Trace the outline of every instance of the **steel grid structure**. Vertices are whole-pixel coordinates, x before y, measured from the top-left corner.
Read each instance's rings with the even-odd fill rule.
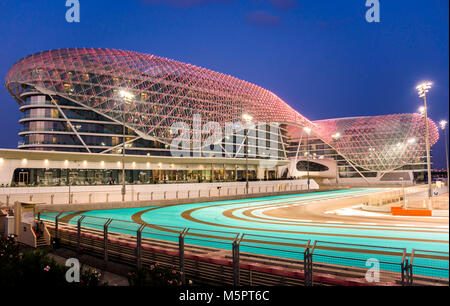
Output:
[[[406,165],[423,163],[422,159],[425,155],[425,125],[422,115],[418,114],[396,114],[394,115],[334,119],[315,121],[316,127],[316,134],[325,142],[352,163],[357,166],[369,171],[379,171],[386,172],[391,171]],[[429,119],[428,121],[431,145],[435,144],[439,137],[438,129],[435,123]]]
[[[243,113],[251,114],[256,122],[276,122],[311,127],[312,123],[271,92],[255,85],[230,76],[199,67],[156,56],[121,50],[82,48],[84,49],[63,49],[41,52],[27,57],[17,62],[6,75],[6,87],[19,103],[22,103],[20,97],[26,86],[30,86],[45,94],[63,97],[119,123],[125,119],[125,125],[136,132],[140,137],[167,143],[171,142],[170,126],[180,120],[192,126],[194,114],[200,114],[205,122],[212,121],[220,123],[241,121]],[[125,103],[119,93],[124,89],[134,97]]]
[[[322,139],[353,163],[364,169],[371,171],[391,171],[406,165],[421,163],[421,159],[424,155],[425,147],[425,126],[423,118],[420,114],[397,114],[395,115],[336,119],[316,121],[318,132]],[[435,144],[439,137],[439,132],[437,126],[432,120],[428,120],[428,124],[430,133],[431,145]]]
[[[6,77],[6,87],[21,106],[25,104],[23,96],[32,92],[50,97],[51,101],[64,117],[76,136],[89,153],[89,145],[85,144],[82,136],[63,113],[67,106],[59,106],[54,97],[61,98],[74,103],[82,109],[93,112],[118,125],[125,124],[135,135],[127,135],[126,144],[138,139],[155,140],[169,145],[173,137],[169,131],[173,123],[181,121],[193,127],[194,115],[199,114],[204,122],[213,121],[222,125],[226,122],[241,122],[243,114],[250,114],[256,122],[280,122],[287,134],[281,133],[280,141],[286,157],[285,142],[289,139],[302,143],[302,127],[310,128],[312,133],[352,165],[368,171],[390,171],[406,165],[420,163],[424,153],[425,129],[424,120],[420,114],[405,114],[381,116],[334,119],[311,122],[271,92],[248,82],[203,68],[156,56],[121,50],[82,48],[45,51],[21,59],[11,68]],[[435,144],[439,136],[436,124],[429,119],[430,145]],[[101,152],[107,153],[123,145],[119,143]],[[130,96],[125,100],[121,94],[125,90]],[[299,147],[292,150],[298,154],[304,152]]]

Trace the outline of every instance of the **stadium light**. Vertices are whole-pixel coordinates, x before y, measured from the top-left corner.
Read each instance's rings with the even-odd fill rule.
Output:
[[[449,186],[449,164],[448,149],[447,134],[446,130],[447,124],[448,122],[445,120],[441,120],[439,123],[439,124],[441,128],[444,132],[445,145],[446,157],[447,175],[447,186]]]
[[[422,115],[424,115],[425,111],[425,109],[422,105],[420,108],[419,106],[418,112]]]
[[[419,97],[424,98],[431,88],[432,84],[433,83],[426,81],[428,82],[423,82],[416,87],[417,90],[419,94]]]
[[[431,89],[432,83],[427,81],[428,82],[423,82],[416,87],[419,97],[424,99],[424,103],[423,108],[421,107],[422,111],[423,110],[422,114],[424,115],[426,148],[427,162],[428,189],[428,196],[430,200],[433,194],[432,191],[431,162],[430,150],[429,133],[428,118],[427,111],[427,101],[426,96],[430,89]]]

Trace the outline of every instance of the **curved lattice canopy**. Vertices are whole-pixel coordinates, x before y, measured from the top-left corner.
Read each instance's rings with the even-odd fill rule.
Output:
[[[365,117],[358,117],[315,121],[316,127],[315,131],[318,136],[355,165],[370,171],[388,171],[396,169],[405,165],[411,165],[417,163],[421,163],[421,159],[425,156],[425,121],[422,115],[418,114],[397,114],[392,115]],[[430,140],[430,146],[434,145],[437,141],[439,137],[439,132],[435,123],[429,119],[428,121]]]
[[[271,92],[255,85],[230,76],[192,65],[156,56],[120,50],[83,48],[81,49],[62,49],[42,52],[27,57],[17,62],[8,73],[6,79],[6,86],[20,103],[20,94],[29,86],[46,94],[61,96],[117,122],[123,122],[141,136],[148,139],[155,139],[167,143],[172,139],[168,129],[174,122],[181,121],[191,125],[194,114],[200,114],[203,121],[214,121],[219,123],[240,121],[244,112],[250,115],[258,122],[277,122],[312,127],[312,123]],[[129,93],[128,100],[122,96],[123,91]]]

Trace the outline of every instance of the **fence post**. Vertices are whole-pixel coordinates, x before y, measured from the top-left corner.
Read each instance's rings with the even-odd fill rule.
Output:
[[[310,280],[309,286],[313,286],[314,282],[313,281],[313,255],[316,247],[317,241],[314,241],[314,243],[310,251],[309,252],[308,268],[309,272],[309,278],[310,276],[309,282]],[[306,274],[305,276],[305,280],[306,280]],[[306,282],[305,281],[305,286],[306,286]]]
[[[401,265],[401,282],[402,286],[411,286],[412,284],[412,259],[414,256],[414,250],[412,251],[411,264],[406,257],[406,250],[404,250]]]
[[[406,283],[405,285],[408,286],[412,286],[412,264],[409,263],[409,259],[406,259],[405,263],[405,267]]]
[[[180,233],[179,238],[179,266],[181,278],[181,281],[184,286],[185,282],[185,278],[184,261],[184,238],[189,229],[184,228],[182,232]]]
[[[149,193],[151,194],[151,200],[153,200],[153,192]]]
[[[413,285],[413,278],[414,280],[413,273],[413,262],[415,254],[415,249],[413,249],[411,253],[411,257],[410,258],[408,268],[407,266],[408,272],[408,285],[411,286]]]
[[[401,285],[404,286],[405,286],[405,271],[406,273],[405,268],[405,254],[403,254],[403,256],[402,261],[400,265],[401,265]]]
[[[55,218],[55,237],[57,240],[58,236],[58,230],[59,218],[62,213],[62,212],[58,214]]]
[[[77,224],[77,252],[80,253],[81,236],[81,225],[82,221],[85,217],[86,216],[82,216],[78,219]]]
[[[234,286],[240,286],[240,266],[239,249],[239,245],[244,236],[244,233],[238,241],[239,235],[240,234],[237,234],[232,244],[232,249],[233,269],[233,282]]]
[[[136,237],[137,237],[136,249],[136,253],[137,267],[140,269],[142,266],[142,232],[146,225],[144,224],[143,224],[138,228]]]
[[[106,265],[108,262],[108,228],[109,224],[113,221],[112,219],[108,219],[106,223],[104,225],[104,238],[103,236],[104,242],[104,261]]]
[[[311,286],[313,285],[312,260],[312,254],[310,251],[310,242],[309,240],[305,248],[304,257],[304,286]]]

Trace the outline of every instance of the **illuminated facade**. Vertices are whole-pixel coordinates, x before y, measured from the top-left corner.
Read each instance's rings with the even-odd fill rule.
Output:
[[[6,78],[6,86],[19,103],[24,114],[22,121],[24,142],[19,148],[38,150],[53,150],[98,153],[120,153],[122,140],[122,125],[126,126],[126,140],[128,154],[169,155],[169,146],[173,138],[170,129],[173,123],[181,121],[192,127],[194,115],[200,115],[203,122],[217,122],[222,125],[226,122],[241,122],[243,114],[250,114],[255,122],[277,122],[281,124],[288,124],[312,126],[312,123],[302,116],[274,94],[260,87],[224,74],[187,64],[155,56],[119,50],[97,49],[61,49],[34,54],[19,61],[11,68]],[[129,96],[125,97],[120,93],[126,90]],[[281,125],[282,130],[276,134],[284,134],[284,129]]]
[[[305,176],[305,167],[311,166],[310,171],[317,177],[326,172],[329,178],[371,177],[401,169],[424,170],[424,119],[419,115],[411,114],[326,120],[311,122],[271,92],[248,82],[203,68],[156,56],[120,50],[83,49],[61,49],[37,53],[20,60],[11,68],[6,77],[6,87],[18,103],[23,113],[20,150],[69,152],[120,156],[123,146],[127,155],[154,157],[172,157],[170,146],[176,136],[171,129],[174,123],[183,122],[193,129],[183,136],[189,141],[189,150],[184,156],[204,158],[204,169],[209,167],[207,179],[236,180],[244,176],[236,165],[228,170],[225,165],[220,173],[213,164],[222,157],[232,164],[248,155],[254,163],[270,158],[264,153],[269,148],[276,148],[277,165],[260,172],[257,166],[249,168],[252,179],[266,179]],[[208,129],[196,128],[195,116],[201,119],[201,123],[215,122],[226,131],[226,122],[235,124],[231,136],[219,138],[220,153],[196,154],[194,139],[198,132],[201,147],[208,138]],[[148,183],[164,176],[164,180],[188,180],[206,176],[202,174],[194,176],[178,164],[162,174],[156,169],[128,169],[127,180]],[[120,181],[120,173],[106,173],[107,169],[94,169],[90,176],[97,177],[97,171],[103,171],[99,183]],[[438,140],[438,130],[433,121],[429,120],[431,144]],[[256,127],[244,127],[242,117],[250,114]],[[33,180],[39,182],[50,170],[43,167]],[[275,129],[264,126],[264,131],[260,131],[260,123],[276,123]],[[247,130],[249,151],[245,151],[243,130]],[[37,170],[16,168],[17,173]],[[304,127],[311,130],[310,135],[305,136]],[[67,178],[71,174],[51,174]],[[20,174],[15,173],[13,181],[17,181]],[[142,171],[147,179],[139,178]]]
[[[336,168],[332,176],[340,178],[375,178],[398,181],[402,177],[405,181],[418,180],[423,180],[423,173],[426,168],[425,133],[424,117],[419,114],[396,114],[391,115],[334,119],[314,121],[315,127],[308,136],[304,130],[296,129],[295,133],[291,133],[290,150],[289,156],[298,159],[308,159],[314,163],[320,163],[325,160],[336,160]],[[435,122],[428,120],[431,146],[435,144],[440,136]],[[330,169],[322,169],[323,173]],[[300,170],[305,171],[304,165]]]

